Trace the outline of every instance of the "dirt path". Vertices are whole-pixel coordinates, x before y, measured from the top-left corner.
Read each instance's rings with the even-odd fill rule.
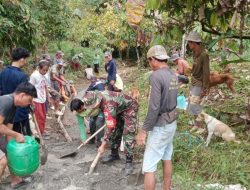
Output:
[[[81,143],[79,137],[79,130],[75,115],[67,109],[63,121],[69,134],[73,138],[73,142],[68,143],[62,135],[54,117],[52,120],[47,120],[47,129],[50,135],[50,139],[45,141],[49,148],[48,160],[45,166],[41,166],[33,175],[33,181],[28,185],[18,189],[23,190],[33,189],[38,190],[45,190],[49,189],[58,190],[126,190],[135,190],[143,189],[142,185],[137,187],[129,183],[126,176],[124,174],[123,169],[125,165],[125,161],[123,153],[121,151],[121,160],[117,161],[111,165],[106,165],[99,163],[92,175],[87,175],[90,165],[97,153],[97,149],[95,145],[88,144],[86,147],[82,148],[75,158],[71,158],[59,159],[60,156],[66,153],[74,151],[77,146]],[[84,90],[88,85],[88,81],[81,79],[77,82],[76,88],[82,95]],[[10,184],[0,185],[0,190],[10,190]],[[139,172],[141,164],[137,161],[135,164],[135,168],[134,172]],[[122,75],[126,75],[126,71],[123,68]],[[108,148],[105,154],[110,153]]]

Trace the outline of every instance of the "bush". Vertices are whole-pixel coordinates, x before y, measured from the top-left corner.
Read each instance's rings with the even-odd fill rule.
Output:
[[[53,55],[55,55],[55,54],[59,49],[64,52],[65,55],[64,56],[65,60],[70,61],[71,61],[72,57],[76,54],[82,53],[83,55],[83,59],[81,59],[81,64],[86,66],[87,65],[89,64],[92,65],[94,56],[95,56],[95,53],[98,53],[103,59],[103,54],[101,50],[99,49],[85,48],[80,46],[80,43],[78,44],[68,41],[63,41],[58,44],[54,42],[49,45],[49,53]]]

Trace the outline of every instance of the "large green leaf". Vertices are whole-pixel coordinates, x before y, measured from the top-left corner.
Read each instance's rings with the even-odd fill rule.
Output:
[[[216,12],[212,12],[210,19],[210,23],[212,26],[216,26],[218,18],[217,13]]]

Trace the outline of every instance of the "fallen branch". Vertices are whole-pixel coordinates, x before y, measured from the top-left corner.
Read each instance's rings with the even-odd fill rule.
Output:
[[[62,119],[63,115],[61,116],[59,116],[57,120],[58,123],[60,128],[61,128],[61,130],[63,134],[67,141],[68,142],[72,142],[72,138],[71,137],[66,130],[62,122]],[[66,106],[64,106],[61,111],[63,114],[64,114]]]

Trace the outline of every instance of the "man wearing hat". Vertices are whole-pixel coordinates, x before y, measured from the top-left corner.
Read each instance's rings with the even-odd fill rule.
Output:
[[[51,88],[57,91],[57,92],[61,92],[61,88],[60,87],[61,85],[65,85],[67,82],[64,77],[63,74],[62,70],[63,64],[64,64],[62,60],[58,62],[56,63],[58,64],[53,65],[51,68],[50,72],[51,76],[50,75],[51,83]],[[56,115],[62,115],[62,112],[59,111],[59,101],[56,97],[56,100],[54,100],[55,111]]]
[[[200,105],[201,99],[204,95],[205,96],[209,86],[210,69],[209,64],[209,57],[207,53],[203,47],[201,37],[198,33],[194,32],[190,32],[187,37],[186,40],[188,43],[189,48],[193,51],[193,65],[191,73],[192,77],[191,79],[190,94],[188,109],[189,114],[194,116],[195,120],[194,124],[195,128],[201,128],[202,126],[201,122],[197,120],[196,119],[198,114],[200,114],[202,110],[202,106]],[[200,129],[202,133],[202,131],[204,129]]]
[[[108,74],[107,78],[108,84],[108,90],[110,91],[114,91],[114,85],[116,81],[116,64],[113,58],[112,59],[112,55],[111,52],[107,51],[106,51],[104,55],[105,57],[106,64],[105,65],[105,69]]]
[[[187,74],[187,71],[191,71],[192,68],[189,65],[187,61],[180,57],[179,56],[178,54],[174,54],[170,57],[170,61],[173,61],[175,65],[176,63],[177,69],[176,73],[178,77],[178,81],[182,83],[187,84],[189,81]]]
[[[155,45],[148,50],[147,57],[150,66],[153,71],[149,78],[150,88],[150,93],[148,109],[147,115],[142,128],[140,128],[137,136],[136,137],[137,144],[141,145],[145,144],[146,136],[148,136],[145,150],[143,159],[144,185],[144,190],[154,190],[156,183],[155,176],[155,172],[157,169],[157,163],[163,159],[163,190],[170,190],[171,182],[171,172],[172,174],[171,160],[173,149],[173,138],[176,130],[177,124],[176,120],[178,115],[176,108],[177,104],[178,84],[178,80],[176,75],[173,71],[168,68],[167,61],[169,57],[164,47],[160,45]]]
[[[59,51],[56,52],[55,57],[53,63],[53,65],[56,64],[61,61],[62,63],[64,54],[63,52],[59,50]]]
[[[179,75],[186,75],[186,71],[189,70],[193,69],[189,66],[189,65],[187,61],[182,58],[177,54],[173,54],[170,58],[170,61],[172,61],[176,64],[177,68],[176,74],[177,73]]]
[[[107,143],[110,142],[111,146],[111,152],[108,156],[103,158],[103,163],[109,163],[114,161],[120,159],[118,152],[121,142],[123,136],[126,158],[125,173],[128,175],[132,173],[133,169],[133,164],[132,166],[135,141],[135,135],[137,131],[137,122],[138,104],[132,97],[122,93],[110,91],[90,91],[85,94],[82,100],[78,99],[73,99],[70,105],[71,111],[75,111],[84,116],[88,113],[87,117],[92,117],[97,116],[99,112],[104,112],[106,126],[102,143],[98,150],[100,153],[104,153]]]

